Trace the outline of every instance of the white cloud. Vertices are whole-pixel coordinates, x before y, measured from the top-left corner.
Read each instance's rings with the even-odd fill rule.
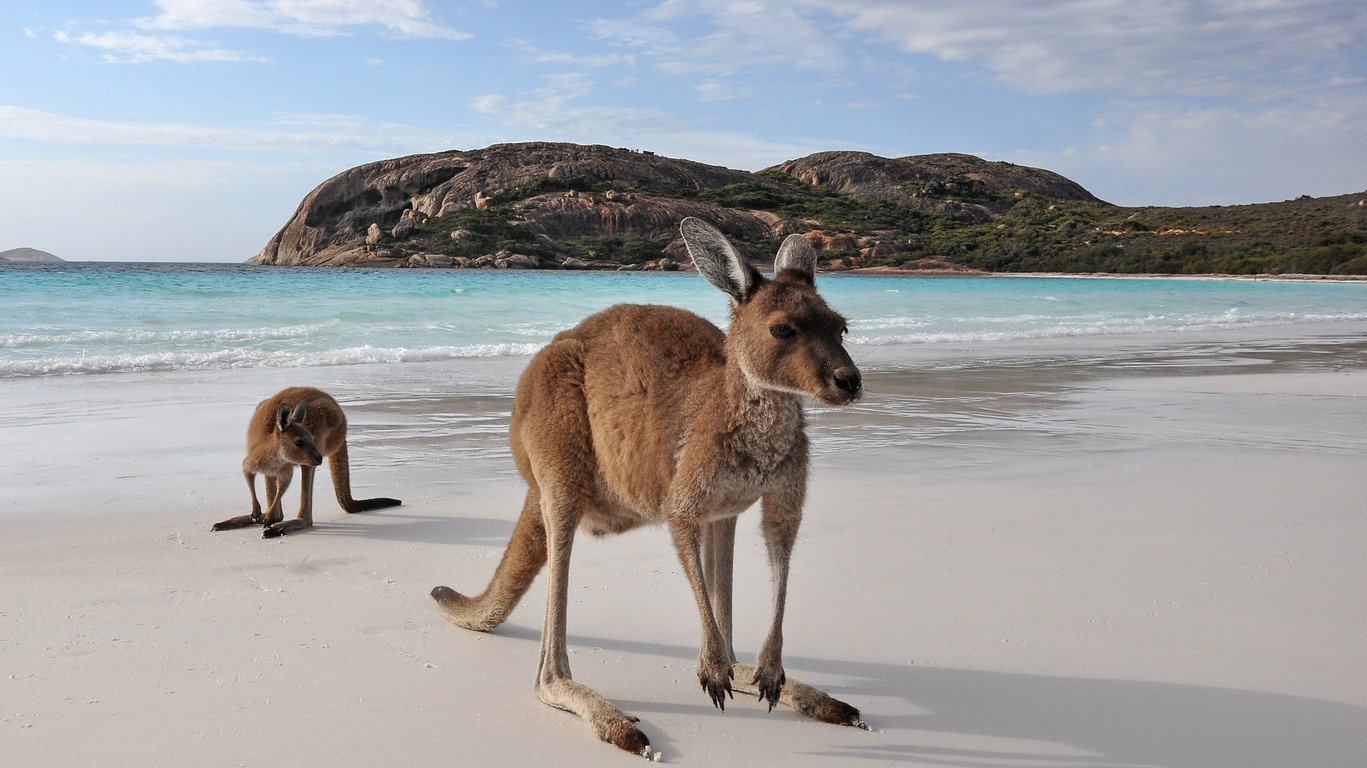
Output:
[[[910,54],[925,54],[949,62],[962,62],[1005,85],[1027,93],[1114,92],[1145,96],[1168,94],[1257,97],[1270,87],[1302,88],[1317,82],[1361,75],[1350,60],[1367,34],[1367,5],[1355,0],[1160,0],[1138,3],[1115,0],[1075,0],[1065,3],[1021,3],[1016,0],[979,0],[967,6],[958,0],[796,0],[783,4],[756,0],[666,0],[627,18],[603,18],[590,25],[599,37],[651,59],[662,72],[679,75],[713,74],[765,67],[832,72],[846,69],[872,45],[892,45]]]
[[[156,36],[133,32],[116,31],[97,34],[87,32],[78,36],[59,31],[53,35],[59,42],[96,48],[106,51],[105,61],[138,63],[159,60],[182,62],[205,61],[264,61],[262,57],[215,47],[210,43],[170,36]]]
[[[349,27],[378,26],[407,37],[459,40],[468,39],[470,35],[452,28],[434,19],[428,4],[419,0],[155,0],[161,14],[137,20],[135,24],[146,29],[165,30],[218,28],[244,28],[267,29],[287,34],[306,35],[327,35],[340,34]]]
[[[426,4],[417,0],[156,0],[159,15],[134,19],[129,22],[136,31],[116,29],[100,33],[57,32],[54,36],[60,42],[105,50],[106,61],[136,63],[162,60],[180,62],[213,61],[266,61],[260,56],[219,48],[215,44],[163,34],[175,31],[217,29],[258,29],[298,36],[331,36],[348,34],[356,27],[378,27],[401,37],[454,40],[468,39],[470,35],[447,26],[434,19]]]
[[[273,178],[298,178],[302,176],[320,181],[325,170],[317,164],[294,162],[253,162],[171,159],[156,159],[138,161],[72,155],[57,159],[0,159],[0,175],[36,184],[45,177],[52,186],[70,185],[70,178],[89,179],[91,188],[126,190],[154,186],[180,189],[220,187],[249,182],[258,184]]]
[[[589,55],[575,54],[560,52],[544,52],[535,54],[536,63],[555,64],[569,64],[582,67],[597,68],[620,67],[631,67],[636,65],[638,57],[633,54],[609,54]]]
[[[1070,174],[1120,203],[1228,204],[1295,194],[1329,195],[1361,187],[1367,175],[1367,156],[1358,147],[1367,117],[1367,74],[1361,52],[1367,33],[1367,5],[1357,0],[1071,0],[1065,3],[1023,3],[1013,0],[799,0],[656,0],[626,17],[601,18],[587,27],[611,50],[635,52],[644,68],[681,78],[701,102],[739,94],[736,84],[765,83],[754,87],[855,110],[915,101],[922,112],[956,104],[952,78],[961,78],[988,109],[1003,88],[1007,92],[1005,113],[1059,125],[1058,146],[1051,146],[1047,130],[976,133],[1000,155]],[[1105,125],[1088,132],[1083,122],[1091,115],[1105,115]],[[1056,103],[1057,114],[1037,114]]]
[[[1212,205],[1275,201],[1307,194],[1320,197],[1361,191],[1367,183],[1367,157],[1361,150],[1361,126],[1367,123],[1367,105],[1326,102],[1251,109],[1224,106],[1189,107],[1161,104],[1112,107],[1112,115],[1098,124],[1098,143],[1089,148],[1015,153],[1009,160],[1052,169],[1074,179],[1111,202],[1124,205]]]
[[[1327,78],[1344,66],[1344,55],[1358,47],[1367,31],[1367,6],[1354,0],[1261,0],[1255,4],[1238,0],[1156,0],[1140,3],[1105,0],[1023,4],[1009,0],[980,0],[968,7],[955,0],[798,0],[803,8],[841,18],[850,30],[897,45],[907,52],[930,54],[942,60],[972,62],[1006,84],[1031,93],[1056,93],[1104,89],[1135,94],[1253,94],[1273,79],[1300,82]]]
[[[544,86],[535,90],[528,98],[519,99],[499,94],[482,95],[472,100],[472,106],[477,112],[496,119],[506,126],[535,131],[562,140],[608,141],[610,137],[620,138],[675,129],[675,118],[662,110],[649,108],[583,105],[575,103],[591,93],[593,82],[581,73],[570,72],[546,77]]]
[[[663,155],[700,161],[732,168],[755,171],[789,160],[825,150],[855,148],[844,146],[833,146],[828,142],[815,143],[808,141],[774,141],[739,132],[723,131],[701,131],[683,130],[654,137],[650,148]]]
[[[844,46],[818,24],[787,4],[728,0],[698,0],[687,2],[668,0],[633,17],[596,20],[589,27],[598,37],[652,58],[663,73],[679,75],[716,74],[757,67],[782,66],[807,71],[831,71],[846,65]]]
[[[145,29],[172,30],[222,28],[268,28],[280,22],[278,15],[272,12],[267,4],[253,0],[154,0],[154,4],[160,9],[160,15],[134,20],[135,25]]]
[[[260,56],[219,48],[215,44],[163,34],[171,31],[217,29],[258,29],[299,36],[329,36],[349,34],[355,27],[378,27],[403,37],[454,40],[466,40],[471,36],[436,21],[425,3],[418,0],[156,0],[159,15],[134,19],[129,23],[139,31],[116,29],[101,33],[86,32],[82,33],[58,32],[53,36],[60,42],[103,49],[106,61],[136,63],[162,60],[180,62],[213,61],[266,61]]]
[[[433,19],[431,8],[422,0],[155,0],[161,14],[137,20],[137,26],[155,30],[214,29],[218,27],[235,27],[239,29],[265,29],[304,36],[326,36],[343,33],[348,27],[379,26],[407,37],[436,38],[440,40],[468,40],[469,35]]]
[[[530,138],[646,148],[664,155],[753,170],[832,147],[827,144],[767,140],[737,131],[698,131],[684,124],[673,115],[660,109],[593,105],[581,103],[592,93],[594,82],[580,73],[565,73],[546,78],[545,85],[522,99],[500,94],[482,95],[471,102],[472,109],[501,123],[503,135],[522,132]]]
[[[0,137],[74,145],[111,145],[189,148],[244,152],[295,152],[309,154],[331,152],[402,153],[450,148],[453,137],[398,124],[376,124],[346,115],[281,115],[270,126],[259,130],[185,123],[163,123],[89,119],[23,107],[0,105]]]
[[[704,102],[734,100],[745,98],[752,93],[752,89],[728,82],[715,80],[709,80],[693,86],[693,90],[697,93],[699,100]]]

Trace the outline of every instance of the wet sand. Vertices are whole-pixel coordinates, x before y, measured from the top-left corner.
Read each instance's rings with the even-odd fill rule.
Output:
[[[716,711],[693,676],[700,628],[692,600],[662,528],[576,543],[569,622],[574,675],[635,716],[667,762],[700,765],[1146,766],[1258,768],[1367,765],[1367,514],[1363,451],[1367,439],[1367,345],[1351,326],[1315,336],[1270,331],[1167,340],[1131,337],[959,349],[874,350],[863,357],[870,397],[855,408],[812,412],[815,457],[808,508],[794,564],[785,636],[786,672],[860,707],[874,732],[820,725],[740,698]],[[483,635],[448,626],[426,593],[435,585],[481,590],[502,550],[523,495],[502,435],[520,360],[0,381],[0,425],[0,581],[0,750],[7,765],[598,765],[640,762],[600,743],[577,718],[542,705],[532,692],[544,597],[541,580],[503,628]],[[321,472],[314,530],[266,541],[250,530],[209,533],[212,522],[247,511],[247,493],[238,470],[246,421],[255,402],[289,383],[325,387],[348,409],[355,494],[399,496],[404,506],[350,517],[338,509]],[[744,660],[756,651],[768,619],[768,573],[753,511],[741,520],[737,557],[737,650]]]

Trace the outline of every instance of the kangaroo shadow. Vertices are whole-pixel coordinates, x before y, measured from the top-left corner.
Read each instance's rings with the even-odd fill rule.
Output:
[[[404,512],[402,506],[353,514],[319,518],[310,527],[290,533],[280,538],[290,540],[301,537],[328,536],[354,537],[381,541],[433,543],[456,545],[478,545],[501,549],[511,535],[514,523],[506,519],[417,514],[412,512]],[[240,531],[220,531],[213,535],[228,537]],[[262,527],[258,525],[248,528],[260,538]]]
[[[514,523],[505,519],[427,515],[401,512],[399,507],[365,514],[383,517],[383,521],[360,519],[349,515],[342,519],[318,521],[313,527],[297,535],[318,535],[359,537],[382,541],[480,545],[501,548],[511,535]]]
[[[902,699],[915,713],[880,715],[875,704],[861,710],[878,735],[810,755],[848,762],[854,759],[962,767],[998,768],[1002,765],[1195,768],[1360,768],[1367,765],[1367,707],[1309,697],[1186,684],[1042,675],[820,659],[787,655],[784,665],[791,676],[811,682],[844,700]],[[571,634],[569,645],[694,660],[697,648]],[[541,633],[533,628],[506,624],[492,634],[538,643]],[[630,710],[644,713],[681,710],[678,705],[632,701]],[[946,747],[946,735],[956,744],[979,736],[984,746],[972,748]],[[736,708],[735,716],[771,716],[761,709]],[[712,709],[704,699],[693,712]],[[1017,741],[1016,750],[1002,744]]]

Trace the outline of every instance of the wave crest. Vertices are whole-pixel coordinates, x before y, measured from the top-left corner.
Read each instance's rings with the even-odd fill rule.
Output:
[[[200,352],[188,351],[133,354],[63,356],[14,361],[0,360],[0,378],[15,378],[87,374],[213,370],[262,367],[271,368],[311,367],[389,363],[429,362],[473,358],[531,356],[543,345],[534,343],[511,343],[507,344],[478,344],[462,346],[437,346],[420,348],[360,346],[341,349],[303,352],[294,350],[264,351],[245,349],[221,349]]]

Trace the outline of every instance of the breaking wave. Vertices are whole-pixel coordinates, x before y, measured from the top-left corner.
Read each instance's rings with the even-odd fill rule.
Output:
[[[150,352],[135,354],[83,354],[21,360],[0,360],[0,378],[31,377],[86,374],[215,370],[245,368],[288,368],[390,363],[430,362],[468,358],[527,356],[534,354],[542,345],[533,343],[479,344],[464,346],[440,346],[417,348],[360,346],[341,349],[304,352],[293,350],[262,351],[238,348],[202,351]]]

